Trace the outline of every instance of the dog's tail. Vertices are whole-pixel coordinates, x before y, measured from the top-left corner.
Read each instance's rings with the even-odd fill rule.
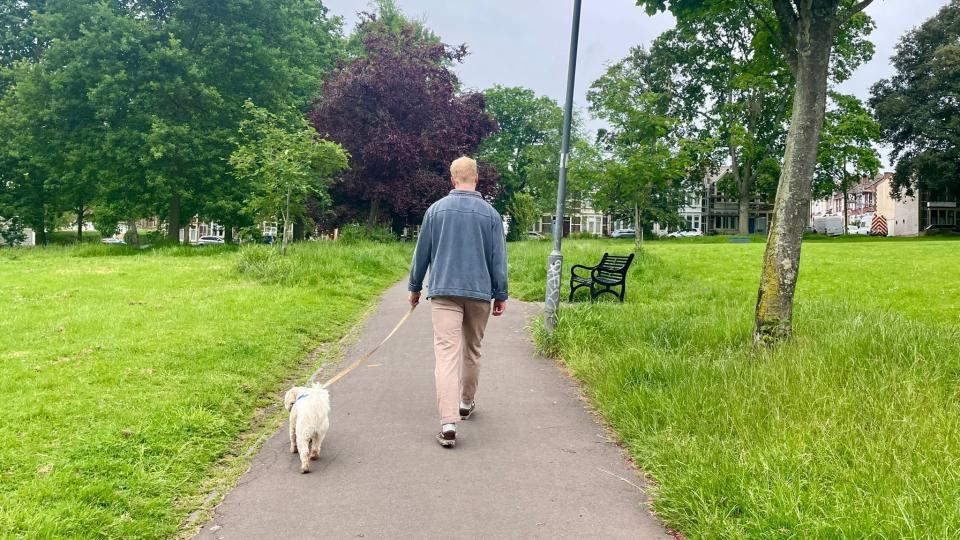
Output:
[[[314,382],[311,389],[311,393],[315,394],[315,395],[323,397],[325,400],[329,401],[329,394],[328,390],[324,388],[319,382]]]

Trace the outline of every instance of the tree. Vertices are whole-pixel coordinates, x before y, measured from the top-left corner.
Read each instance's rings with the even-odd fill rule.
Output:
[[[532,230],[540,218],[541,214],[540,206],[534,197],[528,193],[522,192],[518,192],[513,194],[506,208],[507,214],[511,217],[509,235],[511,240],[522,240],[526,239],[526,233]]]
[[[288,244],[293,240],[293,225],[296,219],[304,215],[307,194],[315,195],[314,200],[328,202],[327,189],[333,176],[348,166],[348,156],[340,146],[333,142],[321,140],[315,130],[299,114],[293,113],[286,120],[254,105],[249,100],[245,105],[249,118],[241,122],[238,147],[231,155],[230,162],[238,179],[250,187],[252,193],[247,207],[251,215],[275,217],[280,215],[283,225],[282,255],[286,255]]]
[[[606,208],[618,216],[631,215],[635,228],[637,249],[642,246],[644,226],[655,222],[666,224],[679,224],[679,211],[691,186],[688,180],[699,174],[702,181],[702,161],[696,158],[697,145],[694,140],[685,139],[677,128],[677,120],[669,115],[670,101],[668,94],[659,92],[650,54],[640,48],[635,48],[629,57],[611,66],[604,75],[593,84],[588,94],[591,112],[609,123],[611,128],[598,131],[598,142],[607,153],[593,198],[596,206]]]
[[[893,147],[890,158],[897,163],[893,182],[895,193],[912,195],[919,190],[928,190],[944,197],[960,196],[960,132],[956,127],[960,115],[960,44],[960,2],[952,0],[937,15],[903,36],[892,59],[896,72],[893,77],[879,81],[872,89],[870,103],[880,123],[882,140]]]
[[[122,2],[91,0],[29,0],[0,8],[0,59],[14,67],[4,70],[3,79],[17,82],[3,99],[27,131],[17,131],[16,159],[4,159],[0,177],[16,180],[22,208],[32,204],[30,213],[40,216],[40,200],[56,214],[65,209],[76,213],[80,222],[92,205],[111,218],[97,222],[165,215],[168,235],[176,241],[181,225],[193,215],[227,220],[227,230],[240,215],[245,192],[233,183],[227,160],[233,149],[231,141],[242,118],[244,100],[250,98],[272,112],[304,107],[336,60],[341,42],[338,18],[328,18],[326,8],[315,0],[259,0],[255,2],[210,2],[203,0],[133,0]]]
[[[654,43],[651,50],[655,67],[653,74],[661,79],[659,84],[670,92],[672,114],[682,121],[684,131],[715,142],[717,151],[712,153],[714,165],[729,164],[729,172],[723,183],[731,183],[730,196],[739,202],[739,234],[748,234],[750,206],[765,175],[779,174],[779,160],[772,156],[782,155],[792,78],[768,26],[755,16],[747,2],[738,2],[723,10],[705,10],[701,17],[679,19],[677,27],[662,34]]]
[[[831,106],[826,112],[814,182],[814,192],[819,198],[839,192],[844,195],[844,235],[848,226],[848,191],[865,176],[875,176],[881,167],[879,155],[872,145],[879,139],[880,127],[860,101],[854,96],[830,92]]]
[[[872,22],[862,11],[874,0],[771,0],[759,4],[764,7],[772,7],[776,21],[765,19],[761,10],[756,10],[756,15],[775,32],[781,50],[795,80],[790,124],[785,145],[785,153],[764,258],[756,309],[755,342],[761,345],[770,345],[788,338],[792,332],[793,299],[799,270],[801,241],[809,205],[821,131],[824,119],[828,81],[832,55],[836,69],[850,69],[842,55],[833,54],[855,48],[861,36],[872,29]],[[713,10],[730,11],[738,3],[733,0],[720,0],[710,3],[699,0],[637,0],[638,5],[645,5],[648,12],[669,9],[679,21],[696,19]],[[861,54],[872,54],[872,49],[868,48]],[[854,60],[863,58],[854,54]]]
[[[545,183],[542,178],[549,178],[554,185],[562,131],[563,111],[555,101],[546,96],[537,96],[532,90],[521,87],[504,87],[499,85],[484,91],[487,112],[495,119],[500,129],[488,137],[480,147],[479,154],[482,159],[496,166],[500,173],[502,194],[493,204],[501,213],[509,206],[515,193],[533,190]]]
[[[373,14],[366,14],[356,29],[363,37],[364,54],[340,65],[324,86],[319,99],[307,116],[323,137],[341,143],[351,155],[351,169],[331,191],[336,203],[332,220],[341,223],[353,221],[364,211],[371,227],[387,216],[395,229],[420,219],[427,206],[450,190],[449,164],[455,158],[476,153],[481,142],[498,128],[496,123],[485,111],[485,100],[481,93],[458,93],[459,80],[444,62],[460,62],[467,53],[463,47],[455,49],[442,44],[423,41],[414,25],[404,23],[398,31],[386,25]],[[495,177],[488,167],[481,166],[480,189],[488,198],[494,198]]]

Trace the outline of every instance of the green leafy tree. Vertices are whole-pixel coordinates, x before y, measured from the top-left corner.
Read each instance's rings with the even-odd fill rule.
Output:
[[[814,183],[814,192],[817,197],[824,197],[838,192],[844,195],[844,233],[846,233],[849,219],[848,214],[849,190],[865,176],[875,176],[881,167],[879,155],[873,145],[880,137],[880,126],[858,98],[854,96],[830,92],[831,102],[826,112]]]
[[[684,138],[677,126],[677,119],[669,115],[670,101],[667,94],[656,91],[658,82],[652,75],[651,54],[637,47],[628,58],[611,66],[604,75],[593,84],[588,94],[591,112],[609,123],[610,128],[599,131],[598,140],[608,157],[603,163],[593,198],[596,207],[608,209],[617,216],[632,215],[636,233],[636,243],[638,250],[642,245],[644,228],[654,222],[668,225],[679,224],[679,212],[691,187],[689,180],[697,175],[690,172],[701,164],[694,150],[701,147],[693,140]]]
[[[960,197],[960,131],[958,124],[960,113],[960,1],[951,0],[937,15],[903,36],[892,59],[896,72],[891,78],[882,80],[872,87],[870,103],[880,123],[882,140],[893,147],[890,158],[897,163],[894,178],[895,193],[912,195],[919,190],[927,190],[944,197]]]
[[[532,230],[541,217],[541,209],[535,198],[528,193],[522,192],[514,193],[506,209],[506,213],[511,217],[508,240],[525,240],[527,236],[527,232]]]
[[[762,188],[769,185],[769,176],[779,174],[779,155],[782,155],[792,77],[775,42],[769,26],[756,16],[748,2],[730,4],[729,9],[705,10],[700,17],[679,19],[675,28],[662,34],[654,43],[651,50],[654,75],[671,98],[671,111],[682,123],[681,129],[692,136],[714,141],[715,151],[710,153],[715,167],[729,163],[729,172],[720,184],[731,197],[739,202],[739,233],[747,235],[751,202]]]
[[[259,217],[280,217],[283,224],[282,254],[286,255],[288,244],[293,240],[293,222],[305,215],[307,195],[311,195],[322,204],[329,204],[327,189],[335,174],[347,168],[349,156],[338,144],[320,139],[315,129],[299,114],[290,114],[284,119],[248,102],[245,107],[250,117],[241,122],[238,148],[230,156],[230,163],[238,180],[248,186],[251,193],[247,207],[250,214]]]
[[[789,337],[792,332],[793,299],[799,270],[801,241],[810,199],[826,105],[827,89],[833,59],[833,69],[849,71],[855,63],[872,54],[872,47],[857,47],[873,26],[869,18],[861,12],[874,0],[751,0],[748,4],[760,6],[755,15],[776,34],[777,44],[795,80],[789,128],[785,144],[785,152],[764,259],[756,311],[755,342],[764,345],[773,344]],[[701,0],[636,0],[651,13],[668,9],[680,22],[696,20],[714,12],[727,12],[738,8],[743,2],[732,0],[705,2]],[[763,13],[771,7],[776,19],[767,19]],[[858,50],[862,52],[849,55],[842,54]]]
[[[325,73],[334,65],[341,45],[339,19],[327,17],[326,7],[314,0],[260,0],[256,2],[210,2],[202,0],[132,0],[128,2],[101,2],[97,0],[21,1],[0,9],[0,21],[15,19],[20,26],[14,39],[0,32],[0,54],[20,62],[3,71],[16,90],[1,98],[9,104],[0,108],[11,117],[0,122],[29,127],[14,132],[18,140],[1,151],[0,178],[16,183],[17,204],[32,222],[47,221],[46,215],[72,211],[80,223],[93,205],[103,213],[128,220],[151,216],[165,216],[169,238],[178,239],[180,226],[194,215],[218,219],[228,225],[241,225],[244,191],[234,184],[227,162],[247,98],[272,111],[301,108],[313,98]]]
[[[535,193],[536,198],[542,200],[555,193],[539,193],[546,185],[555,184],[560,150],[563,110],[548,96],[538,96],[528,88],[496,86],[485,91],[486,110],[498,123],[500,131],[489,136],[480,147],[479,154],[482,159],[496,166],[500,175],[501,194],[493,203],[502,213],[510,204],[515,193],[525,192]]]

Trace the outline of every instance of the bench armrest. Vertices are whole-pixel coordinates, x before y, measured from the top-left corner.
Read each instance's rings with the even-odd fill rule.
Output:
[[[598,267],[590,267],[582,265],[575,265],[570,268],[572,277],[577,275],[575,269],[580,268],[591,272],[591,276],[592,275],[592,271]]]

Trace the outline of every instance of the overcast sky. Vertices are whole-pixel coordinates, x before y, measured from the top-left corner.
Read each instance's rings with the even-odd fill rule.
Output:
[[[408,15],[422,20],[448,44],[466,43],[471,53],[457,70],[465,87],[481,90],[497,84],[529,87],[539,94],[551,96],[562,104],[565,86],[570,29],[573,2],[568,0],[397,0],[398,4]],[[577,78],[576,107],[586,109],[586,88],[604,72],[605,66],[624,57],[632,46],[640,44],[648,46],[653,39],[673,24],[672,17],[662,14],[651,17],[632,0],[586,0],[583,4]],[[875,58],[856,72],[851,80],[840,86],[839,90],[867,99],[873,83],[892,74],[889,59],[900,36],[934,15],[949,0],[876,0],[866,11],[875,19],[876,29],[871,37],[876,46]],[[344,16],[348,31],[356,21],[356,13],[367,8],[368,0],[323,0],[333,14]]]

